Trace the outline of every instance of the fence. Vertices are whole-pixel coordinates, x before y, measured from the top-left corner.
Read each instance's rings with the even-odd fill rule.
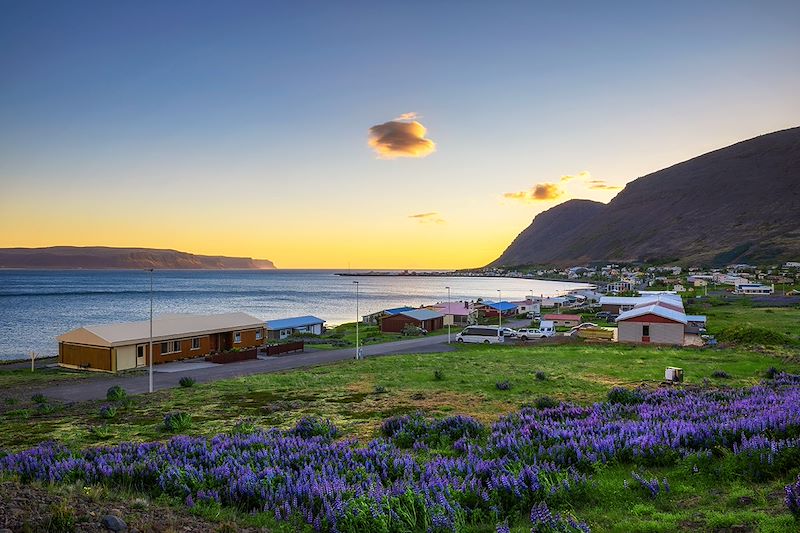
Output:
[[[284,344],[272,345],[265,347],[266,355],[271,356],[276,356],[293,352],[300,352],[304,351],[304,341],[299,341],[297,342],[292,342]]]

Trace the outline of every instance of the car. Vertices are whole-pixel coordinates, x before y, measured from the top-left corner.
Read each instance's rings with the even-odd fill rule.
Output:
[[[515,330],[511,328],[507,327],[504,327],[500,328],[500,334],[504,337],[516,338],[518,336],[518,332]]]
[[[549,336],[548,333],[537,328],[522,328],[517,330],[517,338],[524,341],[535,338],[545,338]]]
[[[528,312],[526,316],[527,316],[528,319],[537,320],[539,320],[541,317],[540,313],[535,312],[531,311],[532,312]]]
[[[608,311],[603,311],[596,313],[595,316],[597,319],[602,320],[608,321],[612,313]]]

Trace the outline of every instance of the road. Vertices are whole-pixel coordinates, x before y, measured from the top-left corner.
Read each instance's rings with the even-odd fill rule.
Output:
[[[183,377],[192,377],[198,384],[257,374],[311,367],[354,359],[354,348],[334,350],[314,350],[282,356],[225,364],[209,364],[202,360],[168,363],[155,366],[153,376],[154,390],[158,390],[179,387],[179,380]],[[46,397],[67,402],[75,402],[104,399],[108,388],[114,385],[122,386],[129,394],[147,393],[149,386],[149,375],[140,373],[133,375],[123,375],[110,377],[106,379],[94,379],[78,382],[57,383],[38,391]],[[389,355],[419,353],[438,353],[453,350],[453,346],[447,344],[447,335],[433,335],[429,336],[364,346],[362,353],[364,358]],[[509,321],[509,327],[522,327],[530,321]],[[453,344],[455,335],[458,329],[453,330]]]

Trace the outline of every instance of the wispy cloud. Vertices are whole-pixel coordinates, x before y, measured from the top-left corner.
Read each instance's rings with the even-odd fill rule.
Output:
[[[426,213],[421,213],[417,214],[409,215],[409,218],[416,220],[420,223],[427,224],[432,223],[441,224],[445,223],[445,221],[438,212],[428,212]]]
[[[573,175],[561,175],[560,181],[564,182],[574,180],[587,180],[592,177],[589,171],[582,171],[578,173]]]
[[[409,121],[416,120],[420,118],[422,118],[423,117],[416,112],[407,112],[409,113],[404,113],[393,119],[393,120],[398,121]]]
[[[622,188],[622,187],[607,184],[604,180],[589,180],[587,183],[590,189],[599,190],[618,190]]]
[[[540,183],[528,190],[524,191],[513,192],[505,193],[502,197],[512,200],[524,202],[530,202],[556,199],[563,195],[563,191],[554,183]]]
[[[390,159],[401,157],[411,157],[418,158],[427,156],[435,151],[436,145],[432,140],[425,138],[427,130],[421,123],[415,120],[419,116],[414,112],[402,114],[394,120],[372,126],[369,130],[369,136],[368,143],[382,159]]]

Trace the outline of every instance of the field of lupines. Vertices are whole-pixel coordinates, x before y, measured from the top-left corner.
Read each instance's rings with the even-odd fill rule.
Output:
[[[759,480],[800,466],[800,375],[782,374],[749,389],[719,388],[635,390],[613,389],[607,401],[585,406],[562,403],[548,408],[527,407],[502,418],[489,429],[470,417],[428,418],[421,414],[388,418],[381,427],[382,437],[364,444],[338,438],[336,428],[321,419],[303,419],[292,431],[262,430],[243,424],[233,433],[208,438],[179,436],[162,443],[131,443],[74,452],[52,443],[0,458],[0,471],[28,480],[59,483],[78,481],[176,497],[190,507],[208,505],[230,506],[245,512],[267,512],[277,524],[327,531],[457,531],[488,524],[500,531],[528,516],[532,531],[589,531],[589,527],[568,512],[552,512],[587,496],[592,491],[592,474],[602,464],[626,464],[635,468],[691,461],[695,468],[704,468],[721,456],[733,458],[741,475]],[[633,471],[630,488],[654,497],[670,488],[668,480],[648,479]],[[798,513],[798,484],[786,486],[787,512]]]

